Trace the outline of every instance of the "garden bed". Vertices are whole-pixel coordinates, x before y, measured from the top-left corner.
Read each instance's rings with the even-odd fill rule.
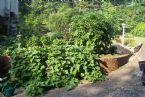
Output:
[[[107,75],[112,71],[113,71],[126,64],[131,56],[133,55],[131,54],[123,54],[125,55],[121,55],[109,56],[111,55],[107,56],[109,55],[105,56],[104,56],[96,60],[100,63],[100,67],[103,74]]]

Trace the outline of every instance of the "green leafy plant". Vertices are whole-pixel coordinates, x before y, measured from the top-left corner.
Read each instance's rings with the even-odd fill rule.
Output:
[[[76,86],[79,82],[79,81],[83,79],[91,81],[101,80],[105,79],[104,78],[100,70],[99,65],[98,63],[95,63],[94,58],[91,52],[92,51],[88,49],[84,46],[78,46],[64,42],[64,40],[62,39],[55,38],[51,41],[51,45],[49,40],[48,43],[46,40],[50,39],[50,37],[46,37],[42,36],[42,37],[38,36],[34,36],[28,39],[26,38],[27,39],[26,44],[20,44],[23,43],[19,35],[18,40],[18,42],[13,49],[9,49],[6,53],[11,56],[12,60],[13,67],[10,72],[10,75],[16,77],[21,85],[21,86],[25,87],[25,92],[28,96],[32,97],[40,94],[47,88],[62,87],[66,87],[70,88]]]
[[[114,34],[114,30],[110,20],[106,18],[105,18],[103,14],[88,12],[89,13],[84,13],[84,14],[73,17],[71,27],[72,32],[72,36],[74,39],[74,43],[75,45],[84,46],[90,49],[94,52],[98,54],[102,53],[106,53],[105,52],[110,44],[111,44],[111,39],[113,38]]]

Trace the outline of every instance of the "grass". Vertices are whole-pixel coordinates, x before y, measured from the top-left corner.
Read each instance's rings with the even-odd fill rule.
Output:
[[[125,37],[124,42],[124,44],[130,47],[133,47],[139,44],[140,43],[141,43],[145,44],[145,37]],[[117,38],[113,40],[113,43],[121,43],[121,38]]]
[[[136,44],[141,43],[145,44],[145,37],[134,37],[134,39],[136,43]]]

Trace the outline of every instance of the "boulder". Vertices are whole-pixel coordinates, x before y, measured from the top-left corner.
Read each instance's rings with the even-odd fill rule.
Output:
[[[111,50],[112,53],[113,51],[113,53],[122,55],[125,54],[133,54],[133,52],[128,48],[120,44],[115,44],[111,46],[109,50]]]

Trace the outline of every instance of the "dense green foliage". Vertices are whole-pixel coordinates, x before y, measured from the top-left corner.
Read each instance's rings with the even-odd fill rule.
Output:
[[[144,22],[140,22],[140,24],[139,22],[133,30],[132,29],[132,34],[137,35],[135,36],[140,36],[145,37],[145,23]]]
[[[71,18],[76,15],[80,15],[85,12],[96,12],[96,11],[102,14],[111,21],[112,21],[115,32],[114,34],[121,34],[122,30],[122,25],[120,24],[125,23],[127,26],[127,32],[131,32],[132,29],[140,22],[144,22],[144,18],[145,18],[144,14],[145,10],[144,11],[145,7],[143,4],[143,1],[140,1],[136,2],[132,0],[126,0],[119,2],[115,0],[115,1],[110,0],[110,2],[106,1],[108,2],[101,1],[101,0],[97,3],[94,3],[94,1],[84,2],[85,1],[80,2],[72,1],[74,3],[73,6],[73,7],[67,2],[49,2],[42,0],[37,0],[34,2],[29,2],[26,4],[30,6],[25,8],[29,8],[29,13],[22,16],[21,21],[22,27],[21,25],[19,26],[21,30],[19,31],[23,33],[23,34],[26,33],[28,34],[28,32],[40,34],[50,32],[63,32],[61,33],[65,34],[70,31],[69,27],[70,29]],[[117,3],[118,6],[114,6],[114,4],[113,2]],[[128,3],[122,3],[126,1]],[[95,5],[96,4],[96,7],[94,7]],[[22,13],[24,13],[23,10]],[[39,3],[39,8],[38,6]]]
[[[43,36],[38,38],[38,37],[33,36],[29,41],[25,42],[25,45],[21,44],[22,43],[21,41],[23,40],[17,39],[20,41],[14,45],[16,46],[5,51],[5,53],[11,56],[13,60],[12,62],[13,66],[13,67],[10,72],[11,76],[15,76],[18,80],[20,84],[26,88],[26,92],[30,97],[36,95],[40,94],[46,88],[58,87],[67,86],[69,87],[74,86],[81,80],[83,79],[93,81],[99,80],[103,80],[103,76],[100,71],[99,64],[95,62],[93,55],[91,52],[93,50],[90,50],[86,47],[82,45],[83,46],[77,46],[72,44],[70,45],[64,41],[57,38],[54,38],[51,42],[50,40],[46,42],[46,38],[47,40],[49,38]],[[54,43],[50,44],[49,43],[53,42]]]
[[[81,15],[74,16],[72,19],[70,26],[71,31],[70,33],[66,33],[68,38],[64,37],[63,33],[56,33],[49,32],[48,34],[40,35],[35,35],[31,36],[27,35],[18,36],[17,39],[12,46],[12,48],[11,49],[10,45],[6,48],[10,48],[5,51],[4,52],[12,57],[14,66],[13,67],[10,72],[11,76],[15,76],[18,80],[20,84],[26,88],[26,93],[28,96],[32,96],[40,94],[46,88],[59,87],[66,86],[70,87],[74,86],[79,83],[79,81],[84,79],[87,80],[94,81],[99,80],[103,80],[104,78],[100,70],[99,64],[95,61],[94,57],[94,53],[99,54],[103,51],[105,51],[110,44],[113,37],[113,31],[114,33],[113,27],[110,20],[106,18],[101,14],[88,12],[86,13],[81,13]],[[77,23],[78,18],[80,21],[80,23]],[[33,28],[33,24],[31,27]]]
[[[127,25],[126,32],[134,35],[141,36],[145,36],[144,31],[145,21],[145,17],[144,13],[145,11],[145,7],[141,6],[142,0],[140,2],[136,2],[133,0],[84,0],[79,2],[78,0],[63,0],[63,3],[59,0],[52,0],[56,2],[49,2],[46,0],[34,0],[32,3],[32,0],[19,0],[20,4],[20,22],[18,25],[18,31],[20,34],[15,37],[2,37],[0,41],[0,54],[2,55],[6,54],[11,56],[12,58],[13,67],[10,72],[11,76],[15,76],[18,80],[21,86],[23,86],[27,95],[31,97],[42,93],[43,90],[58,87],[72,87],[78,84],[80,80],[84,80],[83,79],[91,81],[103,80],[104,78],[100,70],[99,63],[96,62],[93,55],[98,56],[107,53],[107,49],[110,45],[112,40],[116,35],[120,35],[122,31],[122,23],[125,23]],[[126,45],[133,41],[130,39],[126,40]]]
[[[29,14],[24,15],[22,19],[21,17],[21,24],[23,25],[19,25],[20,29],[19,27],[20,32],[26,33],[31,32],[29,33],[34,33],[32,32],[39,34],[50,32],[68,32],[69,30],[69,24],[71,20],[71,17],[75,15],[76,14],[78,14],[78,9],[74,9],[70,7],[65,3],[61,3],[57,2],[53,3],[48,2],[44,4],[38,0],[37,0],[37,2],[34,2],[30,5],[31,9],[31,12],[30,10]],[[40,5],[41,3],[43,4],[38,7],[37,5],[39,5],[36,3],[39,1]]]
[[[114,32],[113,26],[111,21],[101,14],[97,13],[92,13],[91,12],[83,14],[73,17],[73,21],[71,25],[71,29],[73,33],[72,33],[74,40],[75,44],[81,46],[85,46],[89,48],[90,49],[94,50],[94,53],[101,54],[101,53],[105,53],[108,47],[111,43],[111,39],[113,38]]]

